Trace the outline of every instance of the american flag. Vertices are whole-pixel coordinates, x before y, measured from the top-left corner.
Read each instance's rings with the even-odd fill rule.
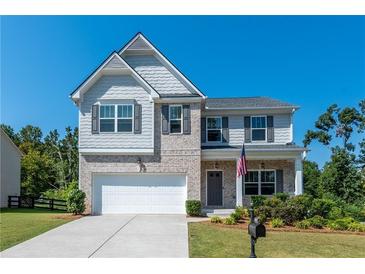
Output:
[[[244,143],[243,142],[241,153],[237,166],[237,177],[240,177],[247,174],[247,168],[246,159]]]

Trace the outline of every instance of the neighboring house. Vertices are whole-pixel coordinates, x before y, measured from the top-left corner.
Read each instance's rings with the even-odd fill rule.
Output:
[[[278,192],[286,192],[294,195],[301,194],[303,190],[302,171],[302,159],[306,149],[293,144],[293,115],[298,106],[265,97],[219,98],[208,98],[191,82],[142,34],[140,32],[118,52],[113,52],[70,96],[79,108],[79,120],[80,188],[86,193],[88,210],[94,214],[111,213],[184,213],[186,199],[199,199],[205,208],[233,208],[238,205],[247,204],[251,195],[271,195]],[[245,144],[249,171],[245,178],[236,178],[236,164],[239,157],[243,140]]]
[[[20,163],[22,155],[22,153],[19,149],[2,129],[0,129],[1,139],[0,138],[1,146],[1,167],[0,174],[1,172],[0,181],[0,207],[7,207],[8,203],[8,196],[20,196],[20,175],[21,167]]]

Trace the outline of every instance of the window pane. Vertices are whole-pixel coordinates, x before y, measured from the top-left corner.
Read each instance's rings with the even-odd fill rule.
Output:
[[[221,129],[221,118],[207,118],[207,121],[208,129]]]
[[[252,128],[266,128],[266,117],[262,116],[263,117],[252,117]]]
[[[265,134],[266,136],[266,130],[264,129],[253,129],[252,132],[252,140],[257,141],[265,141],[266,137]]]
[[[246,175],[245,176],[245,182],[258,182],[258,171],[248,171]]]
[[[261,182],[275,182],[275,172],[273,171],[261,171]]]
[[[101,105],[100,108],[100,118],[113,118],[115,117],[114,112],[114,106],[105,105]]]
[[[258,195],[258,184],[245,184],[245,189],[244,187],[245,192],[244,190],[245,195]]]
[[[132,118],[132,105],[119,105],[118,108],[118,118]]]
[[[170,119],[180,119],[181,117],[181,106],[171,106],[170,109]]]
[[[132,130],[132,119],[118,119],[117,124],[118,122],[118,132],[131,132]]]
[[[221,140],[221,131],[219,130],[208,130],[208,140],[209,142],[213,142],[215,141],[220,142]]]
[[[275,191],[275,185],[271,183],[262,183],[261,186],[261,194],[264,195],[273,195]]]
[[[170,133],[181,133],[181,120],[171,120],[170,123]]]
[[[114,119],[100,119],[100,131],[103,132],[114,132]]]

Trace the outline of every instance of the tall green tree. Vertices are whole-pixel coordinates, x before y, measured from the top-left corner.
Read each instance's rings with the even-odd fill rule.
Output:
[[[326,163],[323,169],[320,179],[322,189],[324,193],[330,193],[336,196],[341,198],[345,201],[350,203],[358,200],[364,197],[364,187],[362,179],[361,173],[356,166],[355,155],[347,150],[339,147],[334,147],[332,155],[330,161]]]
[[[304,191],[305,193],[311,195],[315,197],[317,197],[321,196],[320,181],[321,172],[318,167],[318,164],[312,161],[305,160],[303,164],[303,171]]]
[[[0,126],[4,131],[17,146],[19,146],[20,142],[19,136],[18,135],[10,125],[2,124]]]

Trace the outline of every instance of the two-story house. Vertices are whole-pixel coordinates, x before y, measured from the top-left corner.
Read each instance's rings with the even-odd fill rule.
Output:
[[[238,205],[247,204],[251,195],[270,195],[280,192],[286,192],[294,195],[301,194],[303,190],[302,171],[302,159],[306,149],[293,144],[293,114],[299,108],[295,105],[266,97],[208,98],[190,81],[142,34],[138,33],[120,51],[112,53],[70,96],[79,108],[79,186],[86,193],[88,211],[94,214],[119,213],[185,213],[185,200],[196,199],[201,201],[204,208],[233,208]],[[236,167],[244,141],[249,172],[243,177],[237,177]]]

